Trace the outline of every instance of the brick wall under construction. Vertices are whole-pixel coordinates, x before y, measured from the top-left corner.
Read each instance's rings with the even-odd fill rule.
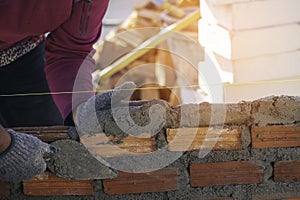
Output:
[[[57,177],[49,172],[38,175],[34,179],[20,183],[12,183],[0,182],[0,199],[100,199],[187,199],[204,200],[251,199],[255,200],[264,199],[276,200],[281,199],[300,199],[300,98],[285,96],[278,97],[274,96],[250,102],[241,102],[237,104],[226,104],[226,118],[222,127],[211,124],[212,105],[207,103],[196,105],[183,105],[192,108],[193,112],[200,112],[198,128],[188,124],[180,125],[176,124],[164,130],[160,137],[151,138],[140,141],[128,140],[128,145],[125,147],[135,144],[135,151],[147,144],[152,152],[166,145],[169,152],[184,152],[179,159],[164,168],[147,173],[131,173],[119,171],[116,178],[103,180],[67,180]],[[68,127],[52,127],[45,128],[37,127],[18,129],[29,134],[37,132],[36,136],[47,142],[64,139],[70,139],[68,132]],[[205,156],[198,156],[205,148],[205,135],[209,129],[211,135],[218,135],[218,140],[211,151],[207,151]],[[186,148],[182,147],[183,141],[192,133],[196,133],[192,143]],[[179,131],[186,137],[174,139]]]

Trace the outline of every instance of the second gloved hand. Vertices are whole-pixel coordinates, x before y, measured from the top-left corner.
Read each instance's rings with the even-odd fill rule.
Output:
[[[31,179],[36,175],[45,171],[46,167],[46,164],[44,160],[44,156],[51,156],[59,151],[55,147],[43,142],[37,138],[26,134],[16,132],[12,130],[6,131],[10,134],[11,138],[11,143],[9,147],[0,155],[0,180],[7,181],[17,182]]]

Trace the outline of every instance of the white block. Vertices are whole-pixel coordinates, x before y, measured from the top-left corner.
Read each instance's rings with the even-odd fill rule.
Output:
[[[288,80],[276,80],[263,82],[259,82],[254,84],[224,84],[224,90],[225,102],[228,103],[235,103],[239,102],[243,100],[248,101],[250,101],[265,97],[274,95],[278,96],[283,95],[296,96],[300,96],[300,77],[295,77]]]
[[[208,24],[208,22],[203,19],[199,21],[199,41],[201,45],[208,48],[212,50],[216,53],[228,59],[236,60],[237,59],[249,58],[259,56],[270,54],[275,54],[283,52],[294,51],[300,49],[300,24],[294,24],[264,28],[250,30],[244,31],[229,31],[221,26]]]
[[[239,1],[226,1],[222,0],[218,1],[214,0],[201,0],[201,6],[200,6],[202,18],[203,18],[212,24],[218,24],[230,30],[236,30],[251,29],[260,27],[264,27],[292,23],[300,22],[300,0],[271,0]],[[232,4],[221,5],[217,5],[213,3],[217,3],[224,2],[229,2]]]
[[[272,80],[283,79],[287,79],[292,77],[299,76],[300,78],[300,51],[295,51],[293,52],[285,52],[287,53],[269,55],[261,56],[248,59],[235,60],[233,61],[226,59],[219,55],[213,54],[214,59],[216,60],[219,66],[224,69],[232,69],[233,73],[233,83],[249,83],[259,81]]]

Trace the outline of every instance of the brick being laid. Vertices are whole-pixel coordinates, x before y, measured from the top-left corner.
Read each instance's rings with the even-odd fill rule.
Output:
[[[36,176],[31,180],[23,182],[23,192],[25,195],[34,196],[59,196],[80,195],[92,195],[94,194],[93,187],[93,180],[66,180],[62,178],[59,178],[52,174],[48,172],[43,173]]]
[[[178,169],[162,169],[160,170],[147,173],[135,173],[119,172],[117,178],[111,179],[103,180],[104,192],[111,195],[114,194],[132,194],[136,193],[155,192],[162,192],[175,190],[179,187],[177,186],[178,178]]]
[[[252,29],[241,31],[235,31],[229,30],[219,25],[211,24],[204,18],[199,21],[199,41],[201,45],[222,56],[227,59],[234,60],[249,58],[264,55],[274,54],[293,51],[300,49],[300,42],[299,38],[300,32],[300,27],[298,23],[289,24],[278,26],[273,26],[264,28]]]
[[[252,127],[251,129],[252,143],[252,147],[255,148],[270,148],[291,147],[295,147],[300,146],[300,126],[266,126],[264,127]]]
[[[274,167],[274,181],[277,182],[299,182],[300,180],[300,160],[295,160],[293,161],[279,161],[275,162]]]
[[[263,0],[265,1],[255,0],[251,1],[247,0],[201,0],[201,15],[212,24],[217,24],[229,30],[242,30],[259,28],[264,27],[275,26],[294,23],[300,21],[300,11],[299,13],[300,2],[297,0]]]
[[[222,129],[217,129],[205,127],[206,128],[187,128],[171,129],[167,129],[166,134],[168,143],[169,143],[168,147],[169,151],[182,151],[205,150],[237,150],[242,148],[241,136],[242,128],[234,128],[230,129],[226,128]]]
[[[221,185],[240,184],[253,184],[262,182],[263,175],[263,171],[262,167],[251,162],[243,161],[234,161],[230,162],[209,163],[203,164],[190,164],[190,183],[192,187]]]

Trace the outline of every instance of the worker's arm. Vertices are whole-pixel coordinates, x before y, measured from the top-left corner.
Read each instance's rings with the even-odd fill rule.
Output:
[[[61,94],[53,95],[54,100],[65,120],[69,115],[74,107],[87,100],[94,95],[92,81],[92,73],[95,65],[92,57],[93,49],[93,45],[97,42],[100,37],[102,21],[108,5],[108,0],[102,0],[86,1],[81,0],[74,3],[70,17],[60,26],[48,35],[46,41],[46,63],[45,70],[48,82],[51,92]],[[71,95],[74,91],[76,96]],[[77,93],[79,90],[85,92]],[[93,2],[91,4],[87,2]]]
[[[37,174],[43,172],[46,168],[46,164],[43,158],[44,155],[50,156],[57,152],[56,148],[48,144],[41,141],[37,138],[26,134],[16,132],[10,129],[7,132],[0,124],[0,142],[1,146],[0,153],[0,180],[17,182],[33,178]]]

